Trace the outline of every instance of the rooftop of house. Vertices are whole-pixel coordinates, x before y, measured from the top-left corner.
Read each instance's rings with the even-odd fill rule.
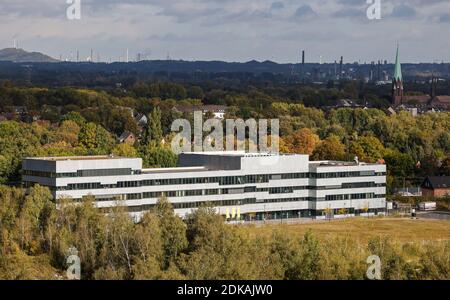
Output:
[[[119,140],[124,140],[128,138],[130,136],[134,136],[134,134],[128,131],[124,131],[119,137]]]
[[[423,187],[426,181],[428,181],[433,189],[450,188],[450,176],[431,176],[427,177],[422,185]]]

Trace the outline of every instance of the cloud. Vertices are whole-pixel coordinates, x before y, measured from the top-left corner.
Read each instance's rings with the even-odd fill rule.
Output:
[[[271,5],[270,10],[274,11],[277,10],[283,9],[285,7],[283,3],[284,2],[279,1],[277,2],[273,2]]]
[[[300,21],[309,20],[313,18],[317,17],[317,13],[312,9],[312,7],[306,4],[303,5],[297,8],[293,16],[293,19],[296,21]]]
[[[416,10],[412,7],[405,4],[400,4],[402,5],[395,6],[391,15],[393,17],[404,18],[408,18],[415,17],[417,14]]]
[[[439,17],[439,22],[444,23],[450,23],[450,14],[446,13],[448,14],[444,14],[440,16]]]
[[[364,9],[344,8],[346,9],[341,9],[331,14],[333,15],[330,16],[337,18],[366,18],[366,10]]]

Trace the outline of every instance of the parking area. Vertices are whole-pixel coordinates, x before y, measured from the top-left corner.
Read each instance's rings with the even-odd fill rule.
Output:
[[[430,219],[445,220],[450,220],[450,212],[440,211],[430,211],[428,212],[418,212],[417,215],[418,218]]]

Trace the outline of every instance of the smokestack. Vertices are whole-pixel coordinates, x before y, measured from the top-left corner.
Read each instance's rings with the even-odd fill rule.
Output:
[[[305,50],[302,50],[302,58],[301,73],[300,71],[301,75],[301,79],[303,83],[305,82],[304,78],[305,66]]]
[[[382,80],[381,79],[381,60],[378,60],[378,67],[377,74],[378,72],[377,77],[378,81]]]
[[[341,78],[343,71],[343,57],[342,55],[340,61],[339,75]]]
[[[334,66],[334,77],[336,80],[337,76],[337,62],[335,59]]]

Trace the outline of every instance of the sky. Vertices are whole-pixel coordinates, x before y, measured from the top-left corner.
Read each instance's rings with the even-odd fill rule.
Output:
[[[291,63],[299,62],[301,50],[305,49],[307,62],[319,62],[321,56],[323,62],[333,62],[343,55],[345,62],[367,62],[381,60],[394,61],[397,42],[400,46],[402,62],[450,62],[450,0],[32,0],[0,0],[0,48],[12,47],[15,38],[20,48],[30,51],[39,51],[57,58],[61,57],[75,59],[77,48],[80,53],[80,58],[84,60],[90,55],[90,49],[94,50],[94,58],[103,61],[125,60],[127,47],[130,61],[139,53],[145,59],[164,59],[168,56],[172,59],[197,60],[218,60],[244,62],[251,60]],[[368,1],[381,1],[381,19],[370,20],[367,16]],[[81,20],[68,20],[66,11],[72,1],[81,1]]]

